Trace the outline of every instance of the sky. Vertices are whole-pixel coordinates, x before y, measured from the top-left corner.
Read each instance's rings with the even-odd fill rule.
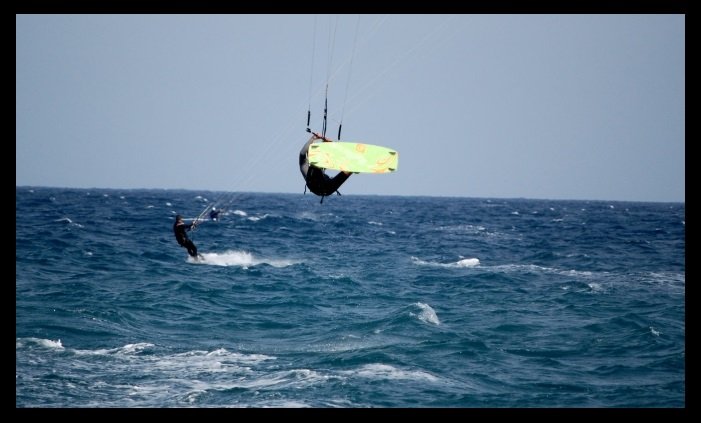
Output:
[[[233,192],[304,193],[304,181],[298,166],[299,150],[307,140],[307,111],[311,113],[310,129],[322,132],[325,98],[328,103],[327,136],[342,140],[387,146],[399,151],[399,167],[393,174],[355,174],[341,187],[342,194],[672,202],[685,202],[685,16],[681,14],[543,15],[203,15],[21,15],[16,15],[16,185],[81,188],[180,189]]]

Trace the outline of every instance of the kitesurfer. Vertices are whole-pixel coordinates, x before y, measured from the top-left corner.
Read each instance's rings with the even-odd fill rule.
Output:
[[[216,207],[213,207],[209,215],[210,215],[211,220],[216,221],[218,220],[219,216],[222,211],[222,209],[217,210]]]
[[[325,173],[323,169],[310,165],[307,157],[308,149],[314,141],[320,139],[327,143],[332,141],[314,132],[312,132],[312,135],[302,148],[300,152],[299,159],[300,170],[305,179],[306,185],[312,193],[322,197],[321,200],[323,203],[323,197],[330,195],[336,192],[340,195],[338,188],[350,177],[351,172],[342,171],[332,178]]]
[[[173,226],[173,230],[177,241],[180,246],[187,248],[189,255],[196,258],[198,257],[197,249],[192,240],[187,236],[186,231],[191,230],[197,225],[194,222],[185,224],[181,215],[176,215],[175,222]]]

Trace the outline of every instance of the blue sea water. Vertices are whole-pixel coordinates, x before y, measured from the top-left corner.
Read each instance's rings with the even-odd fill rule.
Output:
[[[685,407],[685,204],[590,201],[332,195],[322,203],[311,194],[220,193],[177,190],[125,190],[16,187],[16,407],[681,407]],[[218,198],[229,202],[220,220],[203,222],[191,235],[205,259],[193,262],[175,240],[171,229],[176,212],[193,218]]]

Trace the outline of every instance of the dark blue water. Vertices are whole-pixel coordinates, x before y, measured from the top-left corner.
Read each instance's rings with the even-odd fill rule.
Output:
[[[17,187],[16,192],[16,407],[685,407],[685,203],[651,203],[333,195],[320,204],[317,196],[297,194],[240,194],[163,190],[89,190]],[[172,226],[175,213],[194,218],[210,203],[224,198],[228,207],[219,222],[203,222],[191,236],[206,260],[193,262],[173,238]]]

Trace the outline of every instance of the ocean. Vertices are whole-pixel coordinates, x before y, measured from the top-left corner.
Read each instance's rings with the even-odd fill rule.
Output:
[[[677,408],[686,406],[685,309],[685,203],[334,195],[321,202],[312,194],[235,193],[181,190],[141,190],[16,187],[16,407],[255,407],[377,408]],[[214,202],[224,209],[218,221],[205,220],[190,235],[205,260],[195,262],[175,240],[172,227],[176,213],[192,219]]]

